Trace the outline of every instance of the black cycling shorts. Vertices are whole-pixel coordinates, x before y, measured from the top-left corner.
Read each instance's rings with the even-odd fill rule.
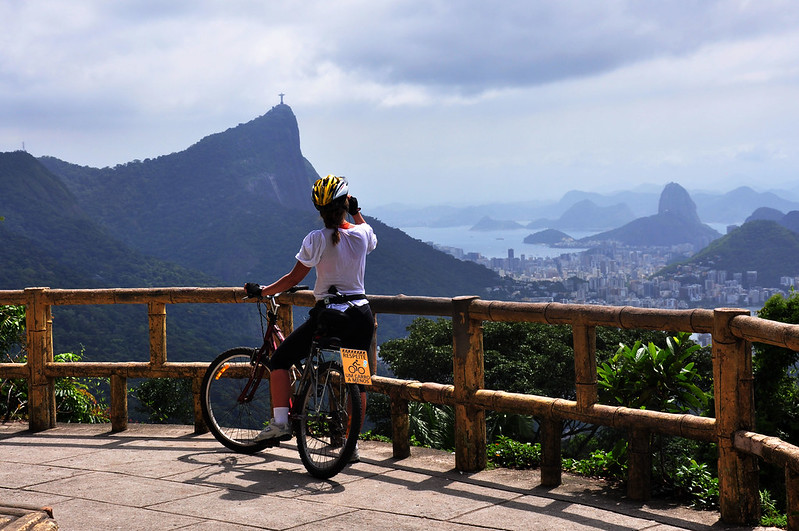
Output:
[[[289,335],[277,349],[269,361],[268,366],[270,370],[288,370],[293,365],[308,356],[317,324],[315,314],[316,310],[312,310],[309,318]],[[375,329],[374,316],[368,303],[363,305],[350,307],[344,312],[348,318],[348,329],[337,331],[342,347],[370,351]]]

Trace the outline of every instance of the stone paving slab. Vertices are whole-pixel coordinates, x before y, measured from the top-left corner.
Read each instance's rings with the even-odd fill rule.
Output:
[[[28,432],[25,425],[0,425],[0,505],[31,504],[51,506],[60,530],[167,529],[238,531],[262,529],[458,530],[626,530],[669,531],[680,530],[747,531],[764,528],[732,527],[720,523],[718,513],[696,511],[671,504],[633,502],[601,482],[564,474],[564,484],[554,489],[540,488],[538,471],[488,470],[467,475],[454,470],[454,456],[445,452],[414,448],[409,459],[394,460],[389,444],[360,441],[361,460],[328,481],[317,480],[306,473],[292,442],[251,456],[229,452],[209,435],[195,436],[190,426],[132,425],[124,432],[111,434],[109,425],[62,425],[36,434]]]

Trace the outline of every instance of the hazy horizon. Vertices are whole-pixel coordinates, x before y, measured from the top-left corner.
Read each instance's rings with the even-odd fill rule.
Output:
[[[524,200],[556,201],[570,190],[605,193],[676,182],[687,189],[728,191],[745,184],[759,191],[796,188],[799,150],[799,3],[776,0],[643,3],[629,0],[588,4],[579,0],[435,3],[416,0],[281,3],[247,0],[229,4],[210,1],[155,3],[151,2],[87,0],[81,3],[9,2],[0,4],[3,52],[0,56],[0,151],[26,150],[36,156],[49,155],[80,165],[103,167],[182,151],[202,138],[261,116],[284,97],[298,118],[303,153],[319,172],[346,175],[363,204],[469,204]]]

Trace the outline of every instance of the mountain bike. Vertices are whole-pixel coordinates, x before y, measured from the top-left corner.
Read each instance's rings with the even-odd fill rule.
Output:
[[[359,387],[353,383],[348,383],[342,366],[341,349],[338,339],[330,333],[336,329],[331,325],[328,310],[322,309],[317,317],[318,327],[308,356],[290,370],[292,389],[289,418],[303,465],[313,477],[327,479],[340,472],[349,461],[355,449],[361,426],[361,404]],[[229,349],[218,356],[209,366],[202,381],[201,402],[203,416],[209,429],[217,440],[231,450],[243,453],[254,453],[280,444],[281,440],[254,441],[255,437],[270,423],[272,414],[268,369],[266,363],[285,337],[277,322],[278,294],[257,301],[264,339],[261,348],[240,347]],[[296,286],[287,291],[292,292],[308,288],[304,286]],[[267,306],[265,315],[261,306],[262,302]]]

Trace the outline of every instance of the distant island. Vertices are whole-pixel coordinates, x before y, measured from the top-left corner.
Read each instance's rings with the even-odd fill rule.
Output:
[[[491,219],[493,218],[486,216],[468,230],[474,231],[486,231],[507,230],[524,229],[524,226],[514,221],[500,220]]]
[[[527,244],[540,244],[551,245],[575,241],[572,237],[561,231],[554,229],[546,229],[541,231],[531,234],[524,238],[523,242]]]

